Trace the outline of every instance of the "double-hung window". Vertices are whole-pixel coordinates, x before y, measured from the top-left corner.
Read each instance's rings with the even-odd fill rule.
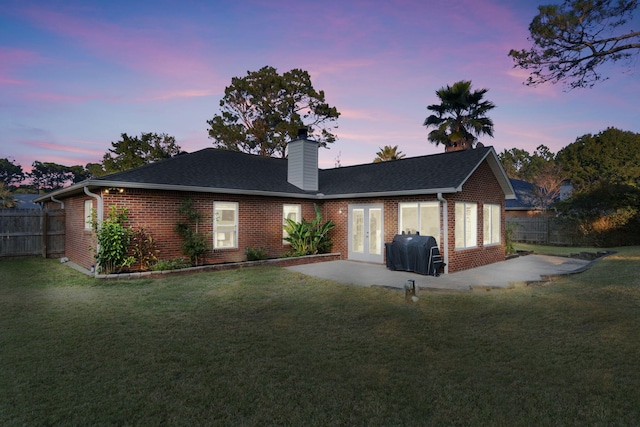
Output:
[[[93,201],[91,200],[85,200],[84,203],[84,229],[86,230],[90,230],[92,229],[93,219]]]
[[[501,218],[501,205],[497,204],[484,204],[483,207],[483,244],[485,245],[500,244]]]
[[[291,204],[283,204],[283,225],[286,225],[287,223],[286,219],[289,219],[295,222],[301,222],[301,205]],[[288,235],[287,231],[283,227],[283,232],[282,234],[283,240],[283,244],[287,244],[290,243],[284,240]]]
[[[422,236],[432,236],[439,240],[440,234],[440,206],[439,202],[414,202],[410,203],[399,203],[399,234],[406,233],[415,235],[417,231]]]
[[[458,249],[472,248],[477,246],[477,203],[459,202],[455,202],[455,247]]]
[[[238,232],[238,203],[234,202],[214,202],[213,242],[214,249],[227,248],[237,248],[238,246],[237,236]]]

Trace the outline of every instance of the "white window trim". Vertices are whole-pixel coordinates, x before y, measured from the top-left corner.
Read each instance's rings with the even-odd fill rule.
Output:
[[[403,231],[406,232],[406,229],[403,228],[402,215],[402,207],[410,205],[417,205],[418,212],[417,213],[417,218],[418,222],[417,226],[417,230],[421,230],[421,216],[420,211],[422,206],[425,205],[436,206],[438,209],[438,235],[433,237],[439,241],[441,232],[442,232],[441,227],[440,221],[441,215],[440,202],[436,201],[421,201],[417,202],[400,202],[398,205],[398,234],[402,234]]]
[[[488,246],[499,245],[501,242],[501,214],[502,209],[500,204],[485,203],[483,206],[483,245]],[[494,228],[496,225],[498,228],[498,241],[493,241],[492,239],[494,235]],[[497,213],[498,217],[496,222],[494,216],[494,208],[497,208]],[[487,223],[489,227],[488,232],[486,227]]]
[[[457,219],[457,212],[455,215],[456,219],[455,223],[456,231],[454,234],[454,242],[456,250],[464,250],[476,248],[478,247],[478,240],[477,236],[478,228],[478,203],[474,202],[455,202],[454,213],[459,205],[463,205],[464,218],[461,225]],[[475,229],[475,243],[472,245],[467,242],[467,225],[471,225],[468,218],[466,214],[467,210],[467,206],[474,206],[476,214]],[[458,227],[462,227],[462,234],[464,237],[464,246],[459,246],[456,238],[457,234]]]
[[[300,222],[302,218],[301,213],[301,204],[283,204],[283,213],[282,220],[283,226],[286,224],[285,217],[286,219],[287,212],[296,211],[297,217],[296,222]],[[290,242],[284,240],[288,235],[288,234],[283,227],[282,234],[283,239],[282,242],[285,245],[290,245]],[[289,211],[286,209],[289,208]]]
[[[239,219],[239,205],[237,202],[219,201],[214,201],[213,206],[213,249],[217,250],[234,249],[238,249]],[[235,217],[235,223],[233,226],[233,231],[227,228],[231,226],[223,226],[225,232],[232,231],[234,232],[234,241],[232,246],[218,246],[218,241],[217,236],[218,232],[223,232],[217,227],[216,214],[216,204],[234,205]]]

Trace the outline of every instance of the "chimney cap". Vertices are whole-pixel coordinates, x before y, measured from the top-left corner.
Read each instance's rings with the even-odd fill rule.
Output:
[[[308,128],[306,127],[302,127],[298,129],[298,132],[297,139],[307,139],[308,135]]]

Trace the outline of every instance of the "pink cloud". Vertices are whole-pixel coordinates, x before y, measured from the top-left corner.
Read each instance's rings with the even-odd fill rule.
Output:
[[[144,96],[135,100],[139,102],[156,101],[162,101],[181,98],[196,98],[212,96],[218,94],[220,91],[209,89],[185,89],[183,90],[176,90],[153,93],[147,96]]]
[[[95,156],[101,158],[105,151],[100,151],[96,149],[91,149],[86,147],[66,144],[60,144],[52,142],[39,140],[29,140],[24,142],[26,146],[27,145],[41,150],[49,150],[57,152],[61,152],[75,154],[87,154]]]

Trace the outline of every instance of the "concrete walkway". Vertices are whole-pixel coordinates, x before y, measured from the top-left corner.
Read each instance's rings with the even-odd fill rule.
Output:
[[[389,270],[383,265],[341,260],[287,267],[289,270],[342,283],[363,286],[380,286],[398,288],[402,289],[406,281],[410,279],[415,280],[416,287],[420,289],[465,290],[470,290],[474,288],[506,288],[529,282],[544,281],[544,276],[568,274],[583,271],[592,262],[579,259],[542,255],[528,255],[485,266],[436,277],[407,272]]]

